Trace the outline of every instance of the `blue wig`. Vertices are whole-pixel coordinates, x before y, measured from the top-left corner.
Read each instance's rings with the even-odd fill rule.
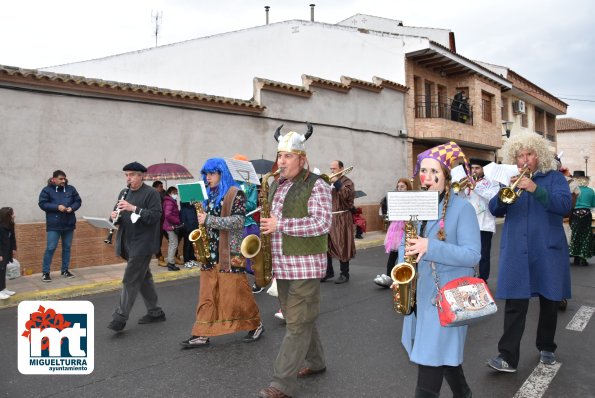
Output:
[[[211,190],[207,181],[206,176],[207,173],[219,173],[221,177],[218,187],[218,194],[215,200],[215,207],[219,206],[230,187],[234,186],[239,187],[239,186],[233,179],[224,159],[220,158],[209,158],[204,164],[201,171],[208,195],[210,198]],[[206,200],[203,203],[206,209],[207,204]]]

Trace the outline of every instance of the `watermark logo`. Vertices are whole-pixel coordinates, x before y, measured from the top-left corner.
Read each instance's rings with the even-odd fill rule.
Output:
[[[94,308],[92,303],[88,301],[22,301],[18,307],[18,368],[21,374],[90,374],[94,367]]]

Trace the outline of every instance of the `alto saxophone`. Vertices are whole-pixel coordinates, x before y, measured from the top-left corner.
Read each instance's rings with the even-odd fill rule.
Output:
[[[261,287],[267,286],[272,281],[272,265],[271,242],[271,236],[268,234],[262,234],[260,238],[255,235],[249,235],[244,238],[241,245],[241,252],[244,257],[252,259],[251,267],[254,272],[255,280],[256,284]],[[260,208],[261,218],[270,218],[270,204],[268,199],[269,189],[268,179],[279,174],[280,170],[273,172],[268,172],[263,178],[259,195]]]
[[[394,266],[391,271],[391,279],[395,282],[392,286],[393,292],[393,306],[395,311],[400,314],[407,315],[411,314],[416,302],[417,266],[417,254],[408,256],[404,255],[404,262],[399,263]],[[411,219],[405,223],[405,251],[411,239],[417,238],[417,216],[411,216]]]
[[[190,232],[188,240],[191,241],[194,249],[194,253],[197,260],[199,262],[205,266],[211,265],[211,258],[209,244],[209,240],[206,228],[204,224],[202,224],[196,229]],[[194,204],[196,211],[197,215],[204,212],[201,202],[195,202]]]

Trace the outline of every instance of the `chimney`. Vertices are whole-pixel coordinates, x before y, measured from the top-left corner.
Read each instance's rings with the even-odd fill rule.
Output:
[[[456,53],[456,48],[455,33],[453,32],[449,32],[449,48],[452,52]]]
[[[311,21],[314,22],[314,10],[315,4],[310,4],[311,12]]]
[[[270,24],[269,23],[269,12],[270,6],[265,6],[264,9],[265,7],[266,21],[266,25]]]

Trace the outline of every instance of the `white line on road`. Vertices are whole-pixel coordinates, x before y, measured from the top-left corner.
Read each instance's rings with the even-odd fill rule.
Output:
[[[582,332],[588,323],[591,317],[595,311],[595,307],[585,306],[581,306],[575,315],[566,327],[566,329],[576,331]]]
[[[557,363],[553,365],[546,365],[539,363],[527,380],[523,384],[514,396],[513,398],[540,398],[545,392],[561,366],[561,363]]]

